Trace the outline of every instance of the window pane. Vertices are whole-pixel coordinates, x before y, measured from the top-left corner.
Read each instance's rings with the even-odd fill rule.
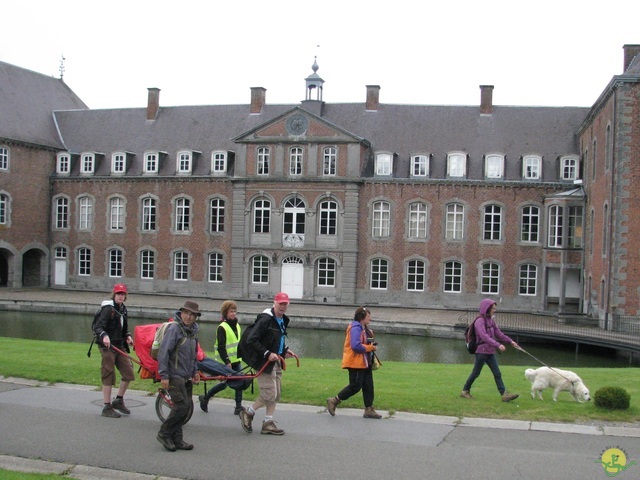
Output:
[[[539,240],[539,208],[535,206],[527,206],[522,209],[521,226],[521,241],[526,242],[537,243]]]
[[[496,205],[489,205],[484,208],[484,240],[500,240],[501,236],[501,207]]]
[[[336,265],[334,260],[330,258],[323,258],[318,261],[318,273],[317,286],[332,287],[336,286]]]
[[[386,202],[375,202],[373,209],[373,230],[372,235],[375,237],[388,237],[390,233],[390,205]]]
[[[319,220],[320,224],[320,228],[319,235],[337,235],[337,203],[333,201],[325,201],[320,204],[320,216]]]
[[[535,296],[537,289],[537,266],[530,264],[521,265],[519,269],[519,295],[528,295]]]
[[[463,240],[464,211],[463,205],[457,204],[447,204],[446,221],[446,231],[445,235],[447,240]]]
[[[461,293],[462,275],[462,264],[458,262],[448,262],[445,264],[444,279],[444,292],[453,293]]]
[[[423,261],[414,260],[407,262],[407,291],[424,291],[425,287],[425,264]]]
[[[257,284],[269,284],[269,261],[267,257],[262,255],[254,257],[253,261],[252,270],[252,283]]]
[[[188,271],[189,265],[188,254],[185,252],[176,252],[174,255],[174,280],[184,281],[188,280]]]
[[[217,233],[224,232],[225,203],[222,199],[212,199],[210,205],[210,233]]]
[[[499,294],[499,283],[500,265],[493,263],[487,263],[482,266],[482,294]]]
[[[222,282],[222,254],[217,253],[213,253],[209,255],[209,270],[208,281],[211,282],[218,283]]]
[[[155,275],[155,253],[150,250],[142,250],[141,255],[140,265],[141,271],[140,275],[142,279],[153,279]]]
[[[387,290],[388,274],[388,261],[381,259],[374,259],[371,263],[371,272],[370,289],[380,289]]]

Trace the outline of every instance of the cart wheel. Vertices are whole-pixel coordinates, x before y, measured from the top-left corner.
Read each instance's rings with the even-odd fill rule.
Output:
[[[159,419],[164,422],[170,412],[172,407],[169,403],[170,399],[169,393],[165,391],[164,393],[158,393],[156,398],[155,407],[156,413]],[[194,409],[194,403],[192,397],[189,403],[189,410],[187,415],[183,422],[183,425],[187,423],[191,419]]]

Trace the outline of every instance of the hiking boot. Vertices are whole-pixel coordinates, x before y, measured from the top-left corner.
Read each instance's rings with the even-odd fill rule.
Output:
[[[264,421],[262,425],[261,434],[265,434],[282,435],[285,433],[283,429],[278,428],[273,420],[268,420],[270,421]]]
[[[240,415],[240,411],[241,413],[244,409],[245,410],[243,406],[239,405],[234,408],[234,415]]]
[[[105,404],[102,411],[102,415],[103,417],[114,418],[120,418],[121,416],[113,407],[111,404]]]
[[[383,415],[378,414],[374,409],[373,406],[369,406],[371,407],[366,407],[363,416],[364,418],[381,419]]]
[[[123,399],[122,399],[117,398],[113,400],[111,404],[113,408],[127,415],[131,413],[131,412],[125,405]]]
[[[327,404],[327,409],[331,416],[335,416],[335,413],[337,405],[341,403],[341,401],[336,395],[335,397],[331,397],[326,400]]]
[[[183,441],[181,438],[180,440],[176,441],[173,442],[175,446],[176,449],[183,450],[192,450],[194,447],[194,445]]]
[[[246,409],[243,409],[239,414],[241,425],[245,432],[250,433],[253,431],[252,428],[252,421],[254,417],[254,414],[250,414]]]
[[[208,400],[205,395],[199,395],[198,398],[200,405],[201,410],[204,412],[208,412]]]
[[[174,452],[178,449],[174,443],[171,438],[168,438],[163,436],[159,433],[156,438],[168,451]]]
[[[501,397],[503,402],[509,402],[518,398],[519,396],[519,394],[511,394],[507,392],[504,392]]]
[[[474,398],[470,393],[468,390],[463,390],[460,395],[460,397],[470,399],[474,399]]]

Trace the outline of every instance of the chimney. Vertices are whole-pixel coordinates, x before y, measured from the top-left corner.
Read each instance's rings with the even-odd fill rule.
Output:
[[[260,114],[262,109],[266,102],[266,89],[262,87],[251,87],[251,97],[250,114]]]
[[[147,112],[146,116],[147,120],[154,120],[156,117],[159,110],[159,99],[160,89],[156,88],[148,88],[148,97]]]
[[[376,85],[367,85],[366,87],[367,91],[366,96],[366,107],[365,107],[367,111],[377,111],[379,107],[379,96],[380,86]]]
[[[640,52],[640,45],[636,44],[629,44],[623,46],[624,54],[624,63],[623,74],[627,70],[632,61]]]
[[[481,92],[481,96],[480,113],[483,114],[493,114],[492,92],[495,86],[491,85],[480,85]]]

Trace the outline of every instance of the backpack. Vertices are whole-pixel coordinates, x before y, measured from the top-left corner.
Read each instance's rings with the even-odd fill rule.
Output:
[[[92,348],[94,344],[97,340],[97,336],[95,332],[95,327],[99,317],[102,312],[105,308],[109,307],[113,308],[113,300],[106,300],[102,302],[102,303],[100,308],[95,312],[91,327],[92,332],[93,334],[93,338],[87,353],[87,356],[90,357]],[[113,318],[114,313],[113,311],[112,316]]]
[[[475,328],[475,324],[476,318],[466,329],[464,335],[467,349],[469,354],[475,354],[477,349],[477,342]]]
[[[243,329],[238,345],[237,350],[237,356],[242,359],[246,361],[245,359],[252,358],[255,356],[252,349],[249,345],[247,340],[250,334],[255,327],[257,320]]]
[[[172,323],[178,324],[183,334],[183,339],[181,343],[182,344],[186,342],[187,336],[182,325],[178,322],[174,322],[172,319],[168,321],[161,324],[156,331],[151,347],[149,352],[151,357],[155,360],[157,360],[158,353],[167,329]],[[176,346],[177,349],[180,345],[180,344]]]

